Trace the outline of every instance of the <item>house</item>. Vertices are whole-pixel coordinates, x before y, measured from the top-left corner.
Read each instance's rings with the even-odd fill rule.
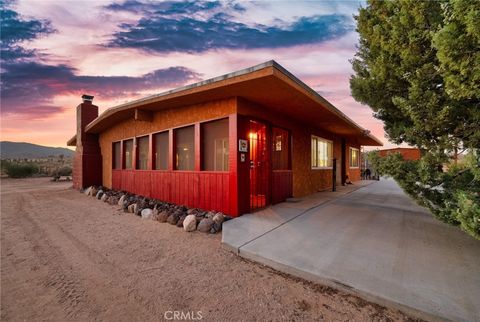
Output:
[[[421,153],[420,149],[416,148],[393,148],[389,149],[377,150],[380,157],[385,157],[390,154],[399,153],[401,154],[404,160],[419,160],[421,157]]]
[[[219,211],[235,216],[282,201],[289,197],[300,197],[330,188],[333,183],[343,184],[348,176],[352,181],[360,180],[360,149],[361,145],[380,146],[381,142],[341,112],[316,92],[273,60],[256,66],[110,108],[98,116],[98,107],[91,103],[93,97],[83,96],[84,102],[77,107],[77,134],[67,142],[69,146],[76,146],[74,165],[74,187],[83,188],[92,185],[101,185],[187,206]]]

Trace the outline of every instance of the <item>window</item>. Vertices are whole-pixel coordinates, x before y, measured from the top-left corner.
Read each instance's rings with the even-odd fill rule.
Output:
[[[124,148],[123,152],[124,168],[127,169],[132,169],[133,151],[133,139],[129,139],[129,140],[124,141]]]
[[[112,167],[114,169],[121,169],[121,142],[114,142],[112,146],[112,154],[113,158]]]
[[[359,166],[359,149],[354,148],[350,148],[350,167],[353,168],[358,168]]]
[[[148,164],[149,142],[149,138],[148,136],[145,136],[137,138],[137,156],[136,169],[143,170],[147,170],[148,168]]]
[[[272,128],[272,142],[273,146],[272,153],[272,170],[289,170],[289,155],[290,151],[289,146],[289,135],[288,131],[282,129],[276,128]]]
[[[333,151],[333,146],[332,142],[319,137],[312,136],[311,141],[311,150],[312,164],[312,168],[327,168],[332,167]]]
[[[154,164],[153,168],[156,170],[167,170],[168,168],[169,141],[169,135],[168,130],[164,132],[155,134],[153,137],[154,143]]]
[[[194,170],[194,151],[195,147],[194,140],[195,135],[194,126],[186,127],[174,130],[175,143],[176,147],[176,155],[175,170]]]
[[[213,171],[229,171],[229,119],[223,119],[216,121],[208,122],[202,124],[202,148],[201,152],[202,158],[202,170]]]

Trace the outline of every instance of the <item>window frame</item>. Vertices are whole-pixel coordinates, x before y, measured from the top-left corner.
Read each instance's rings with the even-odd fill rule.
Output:
[[[360,167],[360,150],[358,148],[350,147],[349,148],[349,168],[356,169]],[[357,165],[352,165],[352,155],[353,157],[352,151],[356,151],[357,153],[357,157],[356,162],[357,160]]]
[[[311,158],[310,156],[311,168],[313,170],[320,170],[333,169],[333,141],[315,135],[311,135],[310,146]],[[329,166],[314,166],[313,163],[313,156],[312,145],[314,138],[317,142],[316,146],[316,150],[315,157],[318,165],[318,141],[322,141],[327,143],[331,145],[331,155],[330,155],[328,160],[331,165]]]
[[[170,161],[171,163],[170,156],[170,150],[174,148],[172,146],[171,148],[170,131],[174,129],[166,129],[159,132],[156,132],[152,133],[152,142],[151,146],[152,152],[151,157],[152,171],[169,171],[170,167]],[[167,161],[166,168],[164,169],[157,169],[157,162],[156,153],[158,152],[156,148],[157,146],[157,135],[165,135],[166,133],[167,139],[167,148],[166,155]]]
[[[200,128],[200,148],[199,146],[200,152],[200,172],[204,172],[227,173],[230,172],[231,163],[230,156],[230,126],[229,117],[223,117],[210,120],[199,122]],[[204,158],[205,154],[204,143],[204,137],[205,125],[212,123],[220,121],[226,121],[227,125],[227,137],[221,138],[222,142],[227,142],[227,170],[205,170],[205,162]],[[213,157],[214,165],[216,165],[216,157]],[[215,143],[220,139],[215,139],[214,141]]]
[[[134,147],[135,153],[135,170],[141,171],[145,171],[150,170],[149,167],[149,163],[150,143],[150,137],[147,133],[147,135],[143,135],[141,136],[135,137]],[[146,168],[141,170],[140,165],[140,148],[139,143],[141,139],[145,139],[146,138],[147,139],[147,143]]]
[[[123,154],[122,147],[122,140],[118,140],[120,141],[113,141],[112,144],[112,170],[122,170],[123,168],[123,161],[122,152]],[[120,155],[119,165],[118,163],[117,165],[115,151],[116,153],[115,145],[118,144],[119,150],[119,157]]]
[[[173,160],[172,171],[176,171],[191,172],[196,171],[195,169],[196,159],[197,157],[196,152],[198,148],[196,143],[196,126],[197,122],[192,124],[186,125],[178,127],[172,129],[173,131],[173,143],[171,148],[173,152]],[[177,146],[178,142],[177,138],[178,134],[178,130],[186,129],[187,128],[193,128],[193,167],[192,169],[178,169],[178,161]]]
[[[127,170],[132,171],[130,170],[135,170],[134,164],[135,152],[135,138],[133,137],[129,138],[127,138],[122,140],[122,156],[121,154],[122,160],[122,165],[121,170]],[[130,140],[132,141],[132,152],[131,161],[132,163],[130,168],[126,168],[126,157],[125,152],[126,154],[126,150],[125,148],[127,141],[131,141]]]

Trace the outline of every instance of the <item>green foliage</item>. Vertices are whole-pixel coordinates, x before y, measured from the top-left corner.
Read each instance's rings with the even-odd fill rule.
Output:
[[[9,177],[14,178],[23,178],[30,177],[39,172],[39,171],[38,167],[34,164],[30,163],[22,164],[8,163],[6,164],[5,165],[5,172]]]
[[[480,238],[480,190],[478,149],[480,145],[480,26],[480,2],[465,0],[419,1],[402,0],[396,1],[370,0],[365,8],[361,8],[357,17],[357,30],[360,35],[360,45],[352,64],[355,74],[351,77],[350,84],[353,97],[358,101],[368,105],[374,110],[374,116],[383,121],[385,131],[391,141],[398,144],[407,143],[422,149],[422,158],[417,161],[406,161],[399,155],[390,155],[383,159],[371,152],[368,158],[378,173],[392,176],[407,193],[412,196],[422,205],[429,208],[436,217],[445,222],[460,226],[471,235]],[[458,166],[451,164],[451,157],[460,150],[470,151],[467,160]],[[444,165],[448,165],[448,170],[443,170]]]

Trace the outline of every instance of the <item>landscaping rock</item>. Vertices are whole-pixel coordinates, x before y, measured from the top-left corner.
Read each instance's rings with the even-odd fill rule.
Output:
[[[191,214],[191,215],[186,216],[186,217],[183,222],[183,226],[184,230],[188,232],[195,231],[196,229],[197,223],[196,216]]]
[[[183,223],[185,218],[186,218],[187,215],[183,214],[185,215],[180,216],[180,217],[176,225],[178,227],[183,227]]]
[[[152,209],[148,208],[146,208],[141,211],[141,215],[142,219],[151,219],[153,213]]]
[[[91,192],[92,188],[93,187],[88,187],[84,192],[85,195],[89,196]]]
[[[109,203],[110,205],[114,205],[118,204],[118,198],[114,196],[111,196],[109,199]]]
[[[211,229],[214,224],[214,222],[212,218],[203,218],[198,225],[197,230],[203,232],[207,233],[210,232]]]
[[[158,220],[159,213],[159,209],[158,211],[157,207],[156,205],[154,209],[153,207],[151,219],[154,220]]]
[[[134,213],[134,208],[136,204],[130,204],[128,207],[128,212],[130,213]]]
[[[212,218],[215,223],[219,223],[220,225],[222,224],[224,220],[224,217],[223,213],[219,212],[217,213],[212,217],[214,218]]]
[[[206,213],[205,216],[207,218],[213,218],[215,214],[215,213],[210,211]]]
[[[99,190],[96,195],[96,197],[95,195],[96,199],[100,199],[104,193],[104,191],[103,190]]]
[[[162,211],[158,216],[158,221],[163,223],[167,222],[167,220],[169,216],[168,212],[164,211]]]
[[[95,187],[92,187],[91,191],[90,189],[90,193],[89,195],[93,197],[95,197],[98,191],[97,190]]]
[[[123,206],[123,204],[126,198],[126,195],[122,195],[119,200],[118,203],[119,206]]]
[[[108,195],[107,194],[103,194],[101,198],[101,201],[106,202],[108,198]]]
[[[220,223],[214,222],[214,223],[210,230],[210,233],[214,234],[220,232],[222,229],[222,224]]]
[[[170,217],[167,218],[167,222],[173,225],[176,225],[180,217],[178,214],[179,213],[174,213],[168,216]]]

